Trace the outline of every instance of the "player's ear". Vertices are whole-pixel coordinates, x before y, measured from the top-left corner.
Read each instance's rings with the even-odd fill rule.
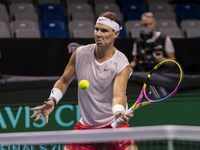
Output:
[[[114,31],[114,38],[117,38],[119,36],[120,32],[119,29],[118,31]]]

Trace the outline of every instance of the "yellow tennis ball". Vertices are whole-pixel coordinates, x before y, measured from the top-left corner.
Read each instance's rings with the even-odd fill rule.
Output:
[[[90,84],[89,81],[85,80],[81,80],[78,85],[80,89],[84,90],[88,89]]]

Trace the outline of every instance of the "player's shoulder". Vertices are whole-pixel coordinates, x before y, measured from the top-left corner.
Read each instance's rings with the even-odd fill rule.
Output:
[[[117,70],[117,74],[118,74],[123,70],[124,70],[125,67],[129,65],[129,63],[128,59],[124,53],[118,50],[116,50],[116,52],[114,62],[115,63],[117,67],[116,66]],[[132,69],[130,69],[130,75],[132,73]]]
[[[87,45],[83,45],[78,48],[76,54],[77,58],[80,58],[82,56],[88,55],[86,56],[91,55],[92,55],[95,48],[95,45],[97,44],[89,44]]]

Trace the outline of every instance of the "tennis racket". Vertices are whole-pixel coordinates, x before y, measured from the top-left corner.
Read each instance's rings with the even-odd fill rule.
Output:
[[[128,109],[125,113],[127,114],[131,114],[132,113],[137,109],[148,104],[161,102],[168,99],[172,96],[177,92],[181,82],[183,78],[183,72],[181,67],[179,63],[173,60],[165,60],[156,65],[150,72],[147,76],[140,94],[137,100],[132,107]],[[116,128],[124,119],[121,115],[116,121],[111,124],[112,128]],[[141,101],[144,95],[147,100],[148,101],[141,102]]]

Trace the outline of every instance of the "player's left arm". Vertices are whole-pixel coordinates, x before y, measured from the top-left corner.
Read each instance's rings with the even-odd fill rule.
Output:
[[[119,116],[123,115],[122,116],[128,120],[127,116],[128,117],[132,117],[133,115],[134,114],[125,115],[125,110],[127,102],[127,99],[125,93],[127,84],[130,74],[130,67],[128,64],[115,78],[114,82],[113,91],[112,108],[112,109],[115,113],[114,114],[116,120]],[[124,124],[126,122],[125,120]]]

